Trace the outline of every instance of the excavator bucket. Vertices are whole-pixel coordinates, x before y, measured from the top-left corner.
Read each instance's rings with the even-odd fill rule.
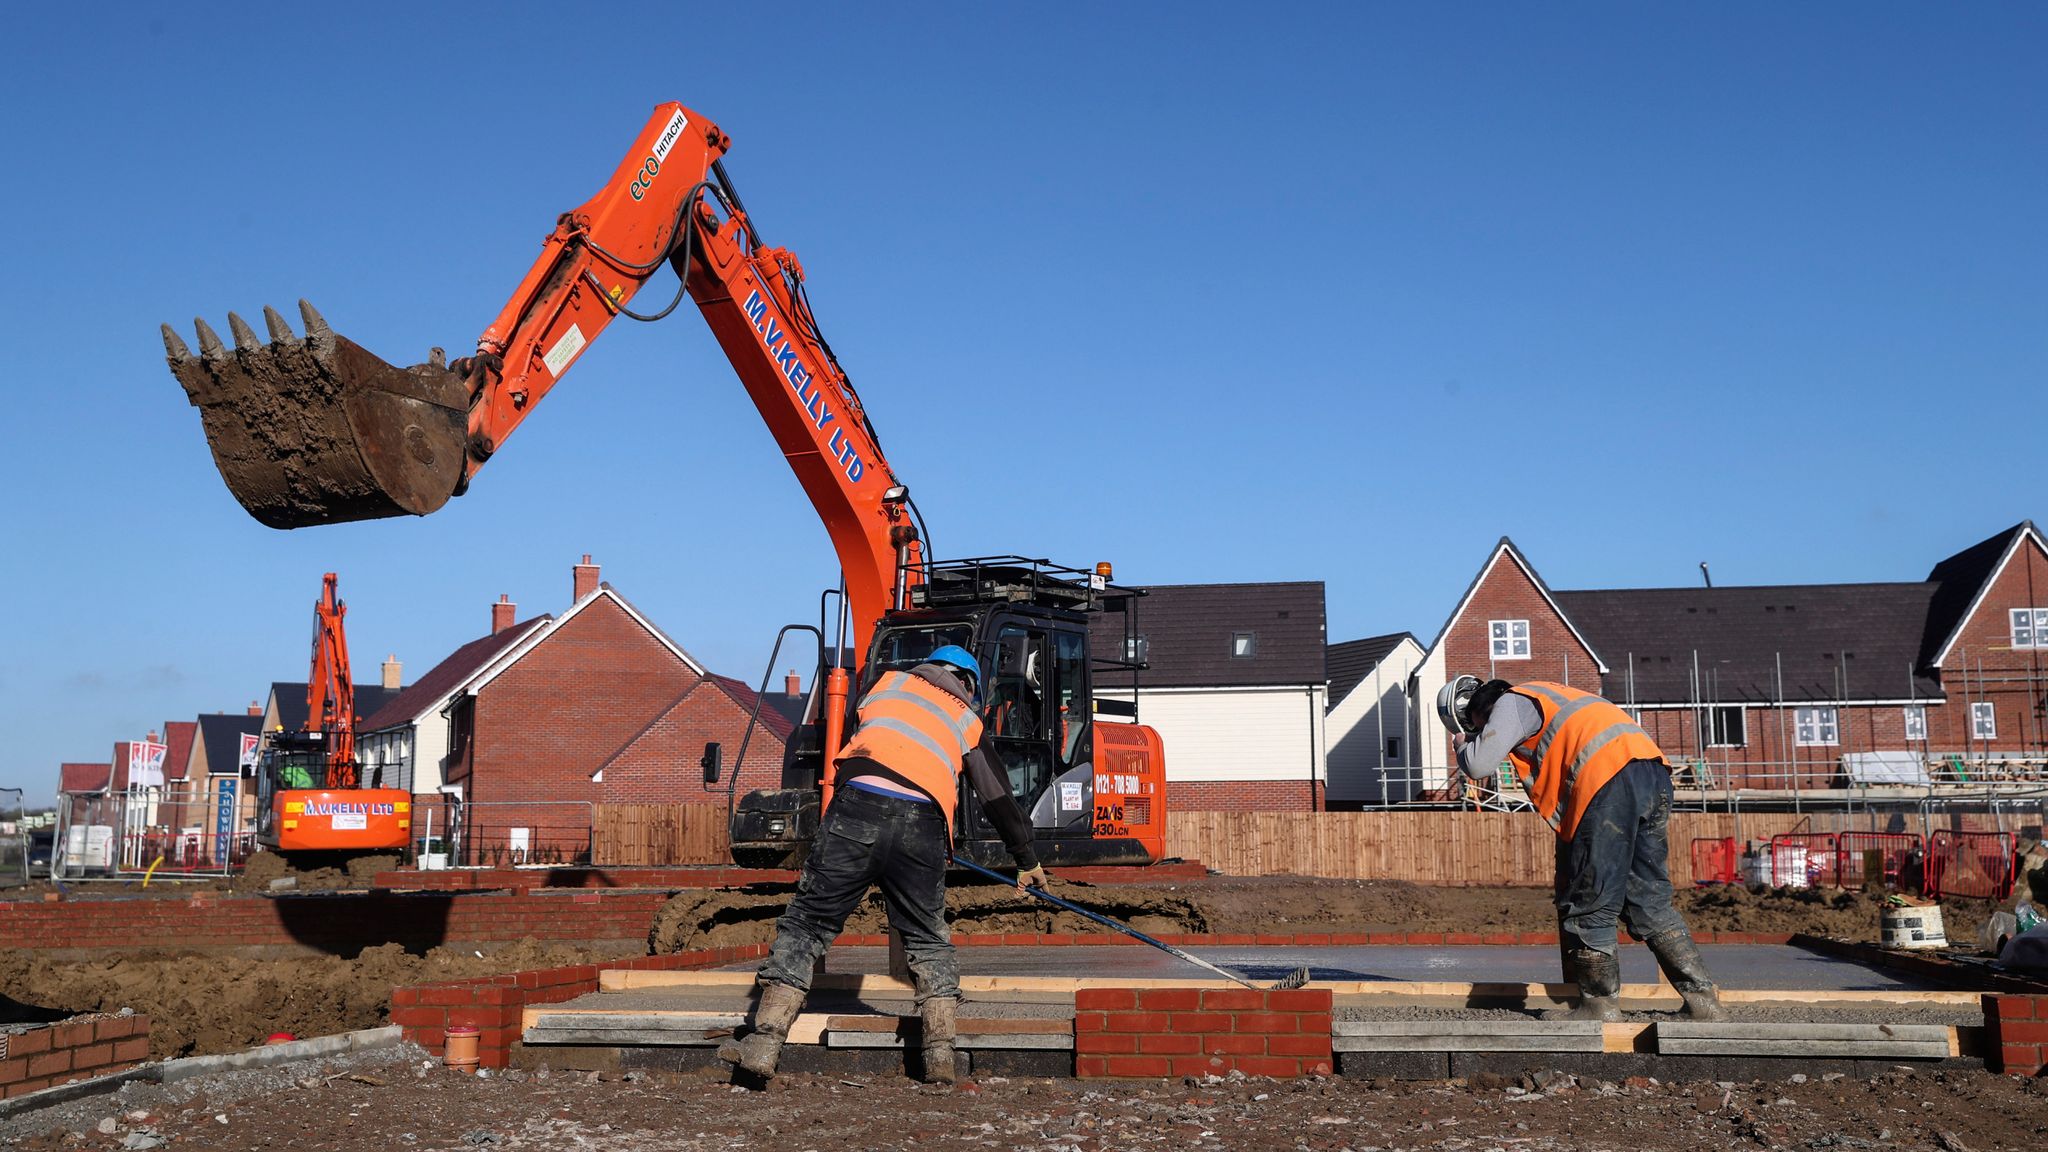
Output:
[[[171,369],[200,413],[213,458],[230,491],[259,522],[280,529],[435,511],[454,494],[463,478],[468,396],[461,378],[444,367],[438,348],[428,363],[399,369],[334,332],[309,304],[300,301],[305,337],[299,338],[275,310],[264,308],[270,340],[265,344],[237,314],[228,314],[234,347],[230,350],[202,319],[195,322],[200,351],[195,356],[168,324],[161,329]]]

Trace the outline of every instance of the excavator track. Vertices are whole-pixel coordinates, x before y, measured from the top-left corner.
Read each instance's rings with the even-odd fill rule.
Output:
[[[427,363],[399,369],[331,330],[318,312],[303,300],[299,304],[306,334],[301,339],[273,308],[263,309],[270,340],[264,343],[239,315],[228,314],[234,347],[230,350],[203,320],[194,321],[200,350],[196,356],[168,324],[161,329],[170,367],[199,413],[216,465],[234,497],[260,522],[278,529],[432,512],[448,501],[463,480],[468,398],[462,378],[444,368],[438,348]]]

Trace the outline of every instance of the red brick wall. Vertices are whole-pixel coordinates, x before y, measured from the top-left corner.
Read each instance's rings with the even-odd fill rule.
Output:
[[[1442,640],[1447,677],[1468,674],[1485,679],[1491,676],[1517,683],[1532,680],[1553,681],[1596,692],[1601,691],[1601,678],[1594,657],[1573,635],[1562,617],[1554,611],[1526,572],[1503,550]],[[1526,659],[1493,659],[1490,655],[1490,620],[1529,620],[1530,656]],[[1455,763],[1447,733],[1431,719],[1427,727],[1443,741],[1446,763]]]
[[[729,786],[735,786],[740,796],[755,789],[780,787],[785,742],[764,725],[756,725],[736,785],[730,783],[750,713],[710,680],[703,680],[605,765],[600,798],[607,803],[701,803],[709,796],[722,797]],[[714,793],[708,793],[702,782],[701,759],[706,742],[722,743],[723,773]]]
[[[473,805],[599,800],[600,788],[590,778],[615,753],[695,683],[699,677],[608,595],[590,603],[477,693],[474,734],[465,799]],[[534,851],[582,847],[583,841],[561,830],[571,819],[588,820],[567,808],[473,810],[470,822],[497,829],[518,822],[533,828]],[[490,846],[470,843],[471,850]]]
[[[148,1058],[150,1019],[143,1015],[109,1016],[79,1018],[8,1035],[0,1034],[0,1098],[16,1097],[71,1081],[109,1074],[138,1065]]]
[[[1076,1075],[1083,1078],[1149,1078],[1230,1073],[1293,1078],[1311,1074],[1329,1075],[1332,1068],[1332,993],[1326,989],[1265,990],[1148,988],[1144,989],[1083,989],[1076,992],[1075,1035]]]
[[[1322,785],[1305,780],[1295,781],[1168,781],[1167,786],[1167,811],[1312,811],[1322,808]]]
[[[2015,1075],[2034,1076],[2048,1072],[2048,995],[1991,994],[1984,997],[1984,1008],[1991,1050],[1989,1062],[1994,1069]]]

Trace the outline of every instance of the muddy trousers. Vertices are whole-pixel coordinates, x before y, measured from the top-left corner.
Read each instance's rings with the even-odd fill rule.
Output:
[[[1559,918],[1561,951],[1583,949],[1614,956],[1618,947],[1618,925],[1624,921],[1637,940],[1668,932],[1687,933],[1687,926],[1674,905],[1674,890],[1668,874],[1668,824],[1673,792],[1668,768],[1661,762],[1636,759],[1605,784],[1591,800],[1570,841],[1560,841],[1557,851],[1555,892]]]
[[[778,921],[773,947],[758,976],[761,984],[778,983],[803,990],[809,989],[814,967],[873,884],[880,884],[890,925],[902,937],[919,1007],[933,997],[958,997],[958,964],[944,915],[948,828],[938,804],[885,796],[852,787],[836,788],[798,881],[798,895]]]

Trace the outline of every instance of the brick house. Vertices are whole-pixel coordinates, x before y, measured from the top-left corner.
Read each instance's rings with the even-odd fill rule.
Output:
[[[506,650],[552,619],[546,615],[515,622],[516,608],[505,595],[491,606],[491,632],[461,645],[411,685],[400,691],[360,722],[356,744],[362,779],[374,786],[401,788],[430,797],[441,792],[449,751],[449,712],[456,697]]]
[[[1164,741],[1169,810],[1315,810],[1324,807],[1326,679],[1325,586],[1319,581],[1151,586],[1135,601],[1136,635],[1125,655],[1148,665],[1138,673],[1096,670],[1094,688],[1098,699],[1136,702],[1139,722],[1156,728]],[[1099,657],[1114,658],[1126,645],[1126,615],[1112,610],[1091,619],[1091,646]]]
[[[2048,674],[2048,546],[2029,520],[1938,562],[1923,582],[1553,591],[1510,539],[1500,540],[1431,646],[1413,678],[1411,697],[1427,785],[1442,785],[1451,762],[1448,738],[1434,718],[1434,695],[1449,676],[1464,673],[1518,682],[1546,678],[1600,693],[1630,709],[1673,761],[1687,766],[1680,785],[1791,791],[1859,784],[1930,784],[2039,777],[2048,766]]]
[[[459,858],[467,862],[575,859],[588,849],[595,804],[608,802],[681,802],[723,800],[724,791],[706,793],[698,766],[707,739],[723,743],[729,768],[755,694],[736,682],[715,676],[600,577],[587,554],[572,570],[572,604],[560,614],[531,621],[445,694],[446,731],[441,791],[460,807]],[[764,728],[755,734],[739,786],[743,789],[777,783],[789,729],[780,711],[764,707]],[[428,751],[417,743],[416,761]]]

